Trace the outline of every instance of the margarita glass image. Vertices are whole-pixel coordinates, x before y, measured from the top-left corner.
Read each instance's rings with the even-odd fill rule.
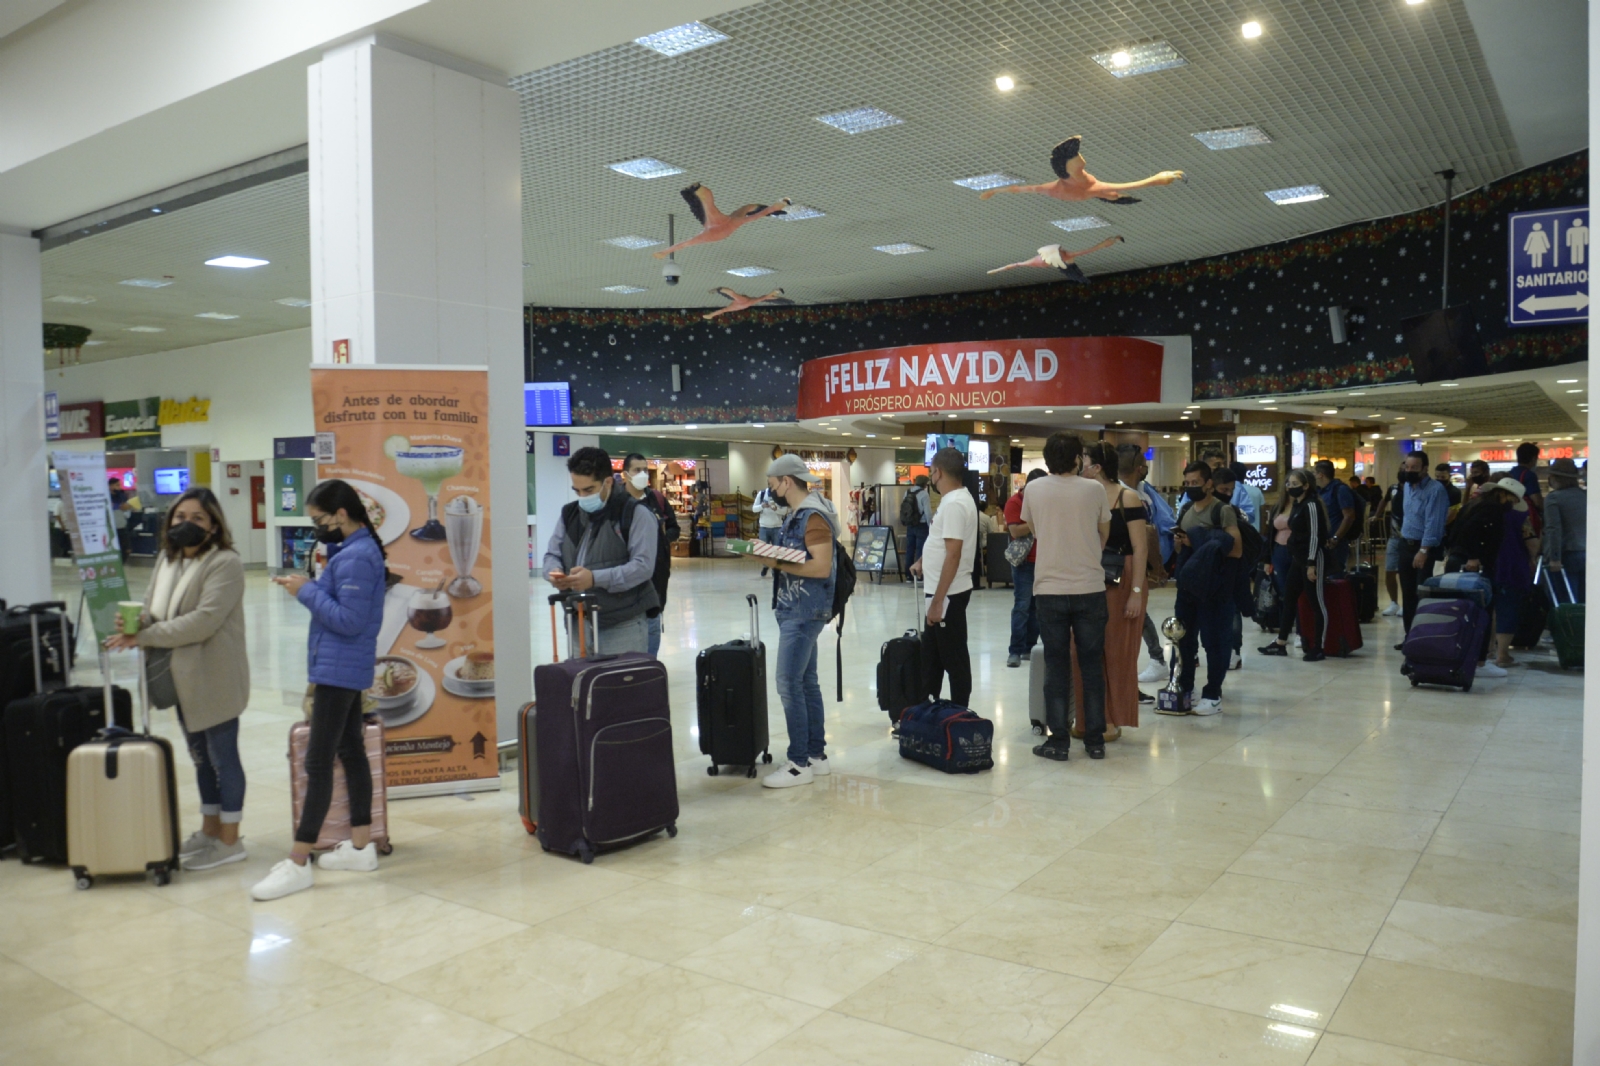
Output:
[[[419,480],[428,496],[428,519],[424,525],[409,532],[413,538],[428,541],[445,541],[447,534],[438,517],[438,495],[444,480],[461,473],[463,462],[463,449],[455,446],[435,445],[411,445],[393,454],[398,473]]]

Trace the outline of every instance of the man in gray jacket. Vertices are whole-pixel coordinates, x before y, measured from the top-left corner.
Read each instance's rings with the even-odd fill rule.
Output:
[[[1580,486],[1580,475],[1576,465],[1571,458],[1559,458],[1550,461],[1548,473],[1550,491],[1544,498],[1544,525],[1542,551],[1546,567],[1551,572],[1551,583],[1562,597],[1569,582],[1575,602],[1585,602],[1586,566],[1586,490]]]
[[[597,447],[583,447],[571,456],[567,465],[576,499],[562,508],[558,528],[549,542],[542,566],[549,581],[560,590],[587,593],[598,614],[598,641],[601,652],[611,654],[627,651],[648,652],[647,613],[661,605],[653,581],[659,536],[658,526],[649,511],[616,484],[609,454]]]

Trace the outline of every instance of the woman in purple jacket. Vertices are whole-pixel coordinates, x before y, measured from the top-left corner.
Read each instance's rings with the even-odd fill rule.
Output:
[[[343,763],[349,796],[352,837],[318,860],[324,869],[376,871],[377,847],[370,842],[371,776],[363,737],[362,693],[373,684],[377,638],[382,622],[386,583],[385,553],[358,493],[346,482],[335,479],[319,483],[307,497],[306,512],[316,526],[316,539],[326,546],[328,563],[315,583],[301,573],[273,578],[311,612],[307,677],[313,683],[311,729],[305,760],[308,784],[291,854],[251,889],[255,900],[271,900],[313,887],[311,853],[332,800],[334,754]]]

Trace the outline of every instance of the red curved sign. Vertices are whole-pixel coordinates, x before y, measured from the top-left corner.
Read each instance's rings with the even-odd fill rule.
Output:
[[[799,418],[988,409],[1160,403],[1164,349],[1160,344],[1131,337],[1079,337],[973,341],[864,350],[805,361],[801,366],[797,409]]]

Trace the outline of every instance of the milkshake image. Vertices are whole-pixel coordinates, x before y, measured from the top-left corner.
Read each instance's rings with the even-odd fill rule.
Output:
[[[464,599],[476,596],[482,591],[481,583],[471,576],[481,542],[484,512],[480,503],[473,496],[459,495],[450,500],[445,508],[443,521],[448,549],[457,574],[445,589],[451,597]]]

